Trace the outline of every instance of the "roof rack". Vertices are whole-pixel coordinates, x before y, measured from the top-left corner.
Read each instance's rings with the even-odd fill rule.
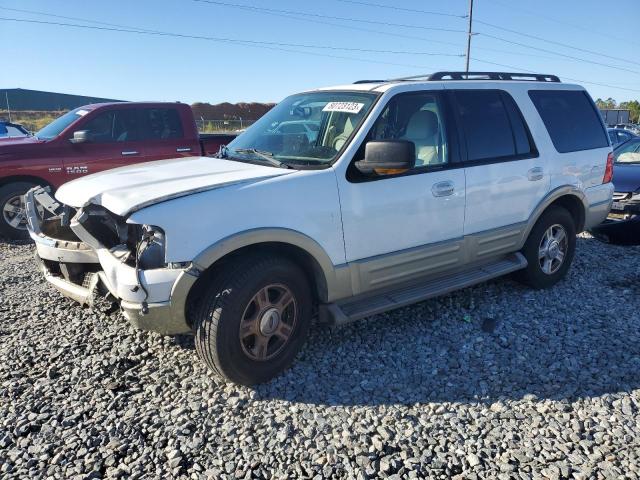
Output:
[[[473,71],[469,72],[451,71],[435,72],[429,76],[428,80],[509,80],[548,82],[560,82],[560,79],[555,75],[531,73],[509,72],[481,72]]]
[[[469,72],[457,71],[442,71],[436,73],[397,78],[386,80],[362,80],[355,82],[355,84],[374,83],[384,83],[421,80],[428,81],[459,80],[467,80],[469,81],[476,80],[527,81],[548,82],[557,83],[561,81],[557,75],[530,73],[502,72],[481,72],[473,71]]]
[[[354,82],[353,84],[359,84],[378,83],[384,83],[388,81],[389,80],[383,80],[380,79],[376,80],[359,80]]]

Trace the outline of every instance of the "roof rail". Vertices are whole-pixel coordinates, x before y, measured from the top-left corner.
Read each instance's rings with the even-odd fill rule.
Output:
[[[527,81],[550,82],[560,82],[560,79],[555,75],[546,74],[511,72],[481,72],[473,71],[469,72],[455,71],[443,71],[430,74],[427,80],[504,80]]]
[[[546,82],[552,82],[557,83],[561,81],[557,75],[530,73],[502,72],[481,72],[473,71],[469,72],[457,71],[443,71],[430,74],[426,74],[397,78],[386,80],[360,80],[353,83],[355,84],[378,83],[385,83],[422,80],[427,81],[466,80],[470,81],[475,80],[529,81]]]
[[[352,83],[355,84],[360,84],[377,83],[384,83],[388,81],[386,80],[359,80]]]

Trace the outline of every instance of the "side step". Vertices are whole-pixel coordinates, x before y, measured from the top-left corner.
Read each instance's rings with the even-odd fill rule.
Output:
[[[336,325],[342,324],[380,313],[412,304],[449,293],[453,291],[471,286],[527,267],[527,262],[523,255],[517,252],[492,263],[480,266],[458,273],[443,276],[421,283],[415,283],[395,289],[381,292],[377,295],[348,299],[342,302],[321,305],[320,314],[321,321]]]

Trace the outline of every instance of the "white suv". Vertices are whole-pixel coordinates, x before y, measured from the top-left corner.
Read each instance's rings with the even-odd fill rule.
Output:
[[[602,222],[609,212],[613,192],[611,147],[601,118],[590,96],[580,86],[563,84],[553,75],[442,72],[428,76],[371,82],[314,90],[286,98],[213,158],[166,160],[121,168],[75,180],[60,188],[54,201],[43,189],[30,190],[26,199],[32,236],[47,280],[65,294],[87,305],[99,296],[118,302],[125,316],[137,327],[167,334],[194,332],[197,351],[209,368],[228,380],[247,385],[267,381],[288,367],[304,342],[312,319],[339,324],[417,302],[508,273],[537,289],[552,286],[566,275],[574,255],[576,233]],[[277,127],[292,122],[317,125],[317,137]],[[38,209],[51,212],[42,221]]]

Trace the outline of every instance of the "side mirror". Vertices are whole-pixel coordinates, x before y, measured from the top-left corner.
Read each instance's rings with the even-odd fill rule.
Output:
[[[404,140],[383,140],[381,141],[371,141],[366,143],[365,150],[365,159],[355,163],[356,168],[361,172],[365,174],[370,174],[375,173],[379,175],[387,175],[403,173],[414,167],[415,163],[415,145],[413,142]]]
[[[69,139],[71,143],[76,144],[85,143],[89,141],[89,134],[88,130],[81,130],[79,131],[75,131],[73,134],[73,138]]]

